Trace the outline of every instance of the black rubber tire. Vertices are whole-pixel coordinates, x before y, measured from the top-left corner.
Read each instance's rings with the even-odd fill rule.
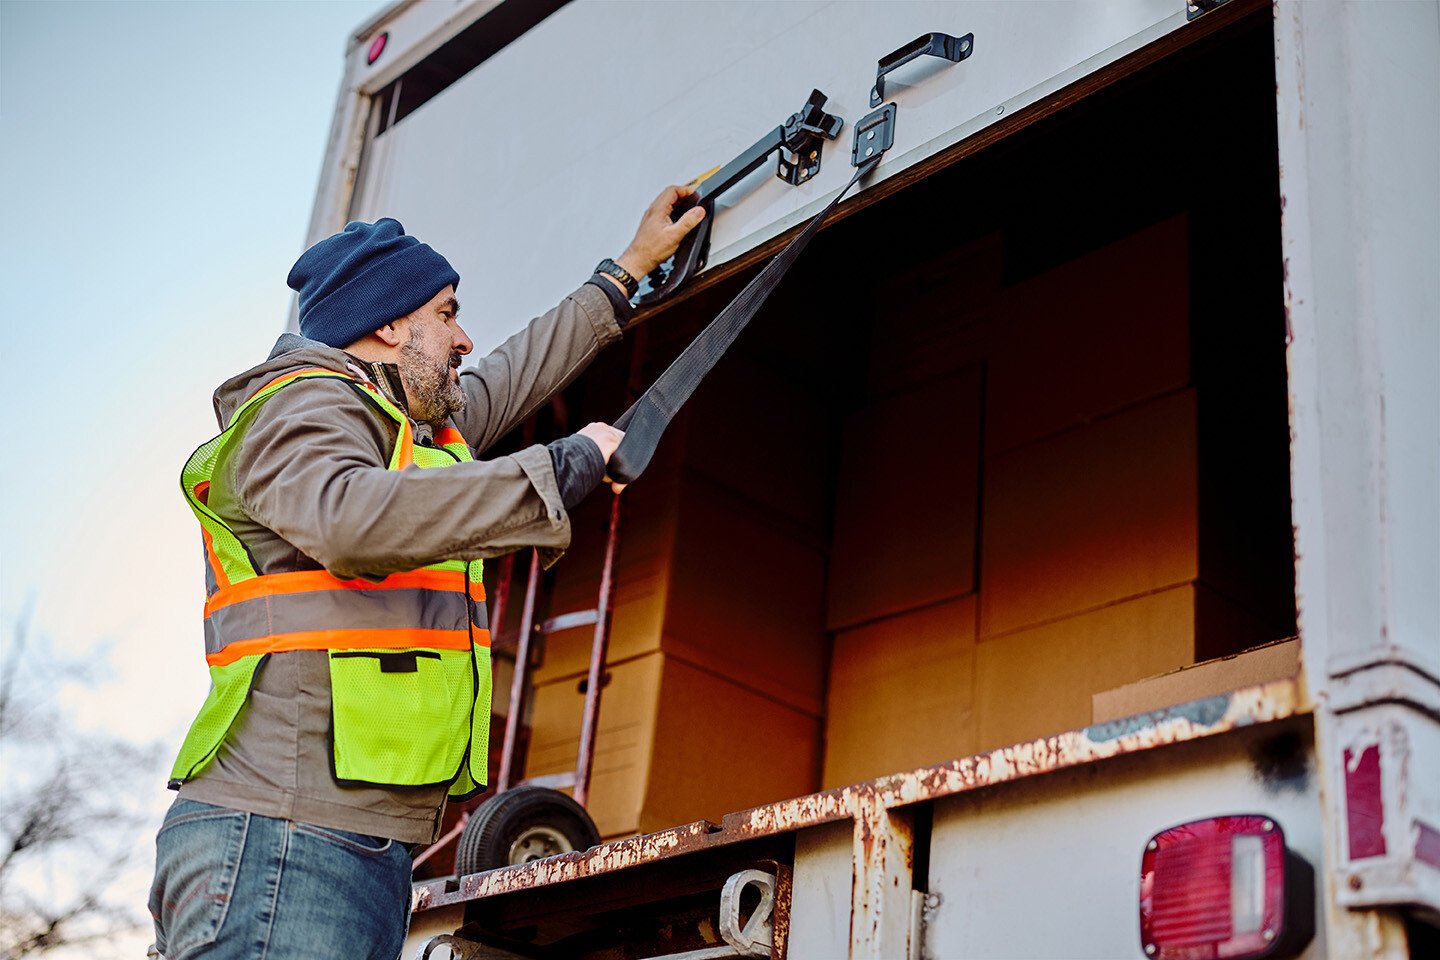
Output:
[[[548,788],[521,785],[489,798],[473,812],[459,840],[456,859],[456,875],[460,877],[542,857],[566,852],[566,844],[571,850],[583,851],[601,842],[598,830],[584,808],[568,795]],[[526,841],[530,836],[537,839],[533,844]],[[518,842],[523,849],[515,850]]]

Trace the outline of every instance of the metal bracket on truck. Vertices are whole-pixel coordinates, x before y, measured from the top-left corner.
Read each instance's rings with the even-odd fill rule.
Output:
[[[921,56],[933,56],[954,62],[959,62],[969,57],[973,51],[973,32],[958,38],[941,32],[931,32],[894,51],[877,62],[876,79],[870,94],[870,107],[880,107],[855,124],[851,165],[858,166],[877,156],[882,155],[893,145],[898,107],[894,102],[881,106],[884,99],[885,76],[899,67]]]
[[[921,56],[933,56],[954,62],[960,62],[969,57],[973,51],[973,32],[958,38],[941,32],[931,32],[905,45],[878,61],[876,79],[870,95],[870,107],[878,107],[884,100],[885,75]]]
[[[642,287],[635,302],[639,306],[651,305],[667,297],[706,264],[715,198],[760,168],[772,153],[779,153],[776,177],[795,187],[812,179],[820,170],[824,140],[836,139],[844,123],[843,118],[823,112],[828,97],[818,89],[813,90],[804,106],[717,172],[705,178],[689,202],[676,206],[675,218],[697,205],[705,207],[706,217],[685,239],[673,257],[642,280]]]

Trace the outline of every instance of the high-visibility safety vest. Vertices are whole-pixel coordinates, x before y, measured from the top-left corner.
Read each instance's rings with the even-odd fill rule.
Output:
[[[213,686],[185,739],[171,775],[172,787],[193,778],[213,759],[246,702],[259,665],[272,654],[299,650],[328,651],[331,686],[333,771],[340,782],[396,786],[448,786],[451,798],[462,799],[481,791],[486,781],[491,693],[490,655],[481,560],[451,560],[387,576],[378,582],[340,579],[322,570],[261,575],[245,547],[207,503],[212,475],[225,450],[238,442],[261,405],[278,391],[304,378],[342,379],[397,424],[399,435],[388,469],[438,468],[473,459],[463,437],[451,427],[437,430],[434,447],[415,444],[410,418],[370,384],[343,373],[314,367],[287,374],[261,388],[234,412],[224,432],[194,451],[182,471],[181,487],[202,529],[208,562],[204,644]]]

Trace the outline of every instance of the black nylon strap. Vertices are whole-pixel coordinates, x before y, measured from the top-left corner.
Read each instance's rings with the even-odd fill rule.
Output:
[[[685,349],[657,380],[613,425],[626,435],[608,462],[607,473],[611,481],[630,483],[641,474],[650,461],[669,422],[739,335],[783,278],[813,236],[851,188],[879,164],[879,155],[859,167],[849,183],[788,245],[777,254]]]

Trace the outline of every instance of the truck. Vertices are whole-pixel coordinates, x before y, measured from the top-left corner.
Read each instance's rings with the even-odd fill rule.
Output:
[[[617,497],[595,495],[572,514],[573,546],[551,569],[525,555],[488,565],[497,742],[494,797],[447,810],[443,841],[418,854],[408,956],[632,958],[1415,958],[1440,955],[1440,39],[1440,3],[1309,0],[1106,0],[1102,2],[606,2],[598,0],[399,0],[351,35],[308,239],[388,215],[447,255],[463,278],[466,325],[482,354],[583,281],[595,260],[621,250],[637,213],[664,183],[727,181],[707,199],[706,236],[647,281],[624,339],[506,441],[512,448],[623,412],[792,237],[858,176],[857,184],[667,428],[645,473]]]

